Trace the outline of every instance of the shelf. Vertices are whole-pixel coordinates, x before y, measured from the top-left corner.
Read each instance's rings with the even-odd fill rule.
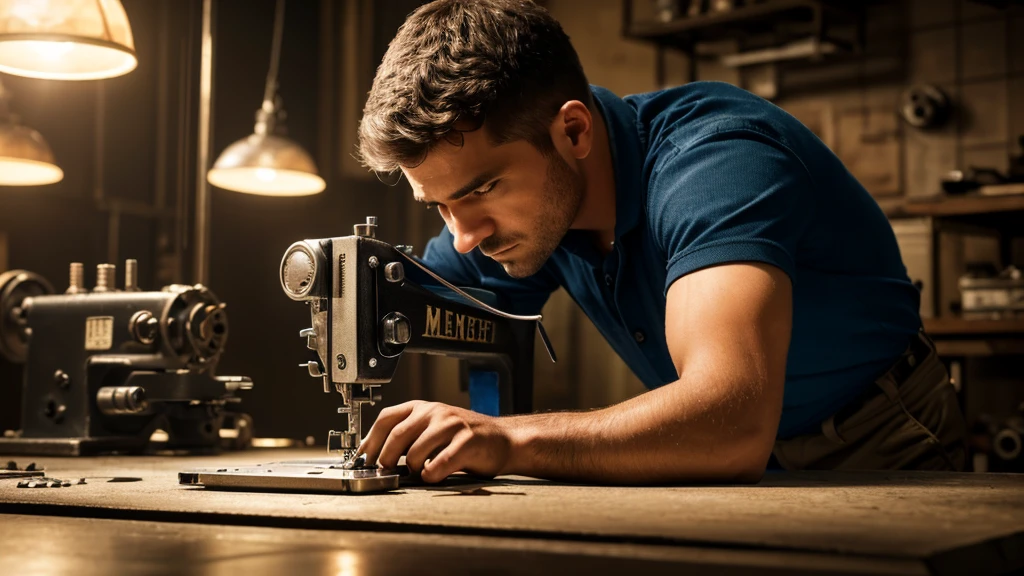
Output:
[[[967,196],[941,196],[920,200],[908,200],[902,206],[902,213],[911,216],[951,216],[989,214],[999,212],[1005,212],[1024,211],[1024,195],[992,196]]]
[[[955,336],[983,336],[992,335],[1016,337],[1024,338],[1024,318],[999,320],[951,318],[930,318],[923,319],[924,327],[927,334],[932,337]]]
[[[761,3],[738,7],[727,11],[705,13],[695,16],[682,16],[669,22],[652,21],[642,22],[631,22],[631,2],[627,0],[624,5],[625,10],[623,35],[628,38],[678,46],[689,45],[702,41],[714,41],[773,30],[776,24],[799,22],[810,24],[810,33],[822,40],[825,24],[825,11],[839,11],[855,22],[858,14],[855,10],[841,6],[834,0],[767,0]]]

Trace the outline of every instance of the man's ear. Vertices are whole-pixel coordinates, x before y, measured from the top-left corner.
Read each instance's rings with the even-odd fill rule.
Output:
[[[565,156],[579,160],[586,158],[589,154],[593,145],[594,130],[593,125],[593,117],[585,104],[577,100],[571,100],[562,105],[551,126],[551,138],[557,150]]]

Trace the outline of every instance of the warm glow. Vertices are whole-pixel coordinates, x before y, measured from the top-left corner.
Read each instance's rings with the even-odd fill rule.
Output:
[[[0,185],[9,186],[27,186],[51,184],[63,180],[63,171],[58,167],[50,163],[6,157],[0,157]]]
[[[310,195],[322,192],[326,186],[325,180],[315,174],[292,170],[277,170],[266,168],[240,167],[236,168],[211,169],[208,173],[208,181],[214,186],[233,191],[260,195],[281,196],[299,196]]]
[[[74,48],[73,42],[44,42],[39,41],[31,42],[30,48],[35,52],[37,57],[50,61],[56,61],[70,53]]]
[[[130,51],[94,44],[67,41],[3,40],[0,36],[0,71],[14,75],[36,78],[60,80],[88,80],[108,78],[124,75],[137,67],[137,59]]]
[[[276,170],[267,168],[258,168],[255,172],[256,177],[260,180],[264,182],[271,182],[275,180],[278,175]]]
[[[336,576],[359,576],[368,572],[363,565],[363,560],[358,552],[351,550],[342,550],[336,553],[335,560]]]

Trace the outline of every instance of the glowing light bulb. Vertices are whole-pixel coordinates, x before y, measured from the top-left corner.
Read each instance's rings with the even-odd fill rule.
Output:
[[[31,46],[36,55],[48,61],[56,61],[61,59],[74,49],[74,44],[71,42],[32,42]]]
[[[273,169],[264,168],[260,168],[256,170],[256,177],[260,180],[264,182],[271,182],[277,178],[277,171]]]

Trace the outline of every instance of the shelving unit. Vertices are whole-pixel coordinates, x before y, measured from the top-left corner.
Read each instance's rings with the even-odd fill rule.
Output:
[[[695,45],[699,42],[732,39],[742,40],[756,34],[772,33],[779,43],[811,37],[820,43],[830,42],[844,53],[856,53],[863,44],[863,3],[834,0],[768,0],[723,11],[714,11],[692,16],[684,15],[670,21],[633,21],[633,0],[623,0],[622,33],[624,37],[653,43],[657,46],[678,49],[693,55]],[[856,40],[852,41],[836,37],[830,33],[836,25],[850,25],[857,26]]]
[[[933,219],[935,232],[966,226],[991,230],[999,239],[1003,263],[1011,261],[1013,239],[1024,235],[1024,195],[988,196],[966,194],[961,196],[938,196],[906,200],[897,204],[888,204],[885,211],[890,218],[913,217],[929,217]],[[946,356],[976,356],[1000,354],[1024,354],[1024,318],[1002,319],[969,319],[942,315],[924,321],[925,330],[935,341],[940,353]]]
[[[965,195],[961,196],[940,196],[923,198],[919,200],[910,200],[903,203],[901,211],[908,216],[925,216],[944,217],[973,216],[1005,213],[1010,212],[1024,212],[1024,195],[990,196]]]

